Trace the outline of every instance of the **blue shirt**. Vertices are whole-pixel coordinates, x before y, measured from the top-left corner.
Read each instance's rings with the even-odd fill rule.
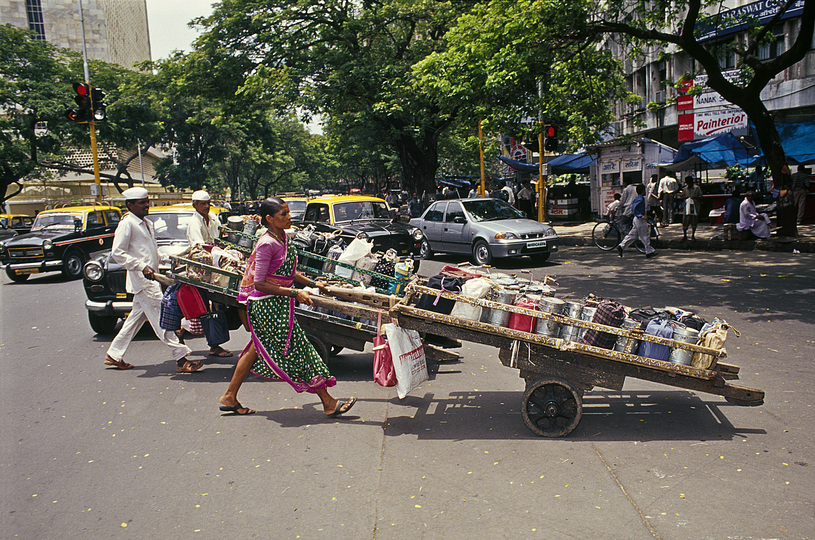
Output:
[[[632,201],[631,206],[632,212],[635,217],[643,218],[645,215],[645,199],[643,195],[638,194],[636,198]]]

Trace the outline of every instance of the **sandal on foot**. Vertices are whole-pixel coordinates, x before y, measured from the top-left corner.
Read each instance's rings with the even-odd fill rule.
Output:
[[[247,415],[254,414],[257,412],[249,408],[245,407],[238,403],[237,405],[232,407],[221,404],[219,407],[220,410],[226,412],[230,412],[234,415]],[[243,410],[244,412],[240,412]]]
[[[217,346],[214,351],[212,349],[209,353],[210,356],[224,357],[232,357],[233,353],[222,348],[223,347]]]
[[[113,366],[121,370],[127,370],[133,368],[134,366],[122,360],[115,360],[107,354],[103,363],[108,366]]]
[[[356,397],[352,397],[345,401],[338,401],[335,411],[327,416],[332,417],[337,417],[342,415],[349,411],[353,406],[356,402]]]
[[[177,373],[192,373],[202,368],[203,364],[200,362],[193,362],[185,359],[184,365],[177,366]]]

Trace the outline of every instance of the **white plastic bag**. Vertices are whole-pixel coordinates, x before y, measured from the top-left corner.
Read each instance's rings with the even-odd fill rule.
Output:
[[[371,254],[373,242],[367,242],[359,238],[355,238],[342,253],[337,260],[346,264],[356,265],[357,261],[367,255]],[[337,265],[335,273],[339,276],[351,279],[354,270]]]
[[[421,339],[417,331],[401,328],[391,323],[381,326],[385,331],[390,348],[397,379],[396,389],[399,399],[404,398],[409,392],[428,379],[426,359]]]
[[[490,290],[492,285],[491,281],[486,278],[474,278],[466,281],[463,286],[459,297],[464,296],[478,299],[486,297]],[[473,305],[461,300],[457,300],[450,314],[451,316],[474,321],[480,320],[482,308],[481,306]]]
[[[376,255],[369,253],[358,260],[355,264],[356,267],[361,269],[373,271],[376,267],[380,259]],[[367,274],[356,271],[355,270],[350,278],[361,283],[366,286],[370,285],[372,278],[371,274]]]

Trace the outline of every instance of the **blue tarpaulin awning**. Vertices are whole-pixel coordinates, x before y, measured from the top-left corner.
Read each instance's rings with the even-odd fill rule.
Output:
[[[586,154],[566,154],[555,157],[548,162],[552,174],[588,173],[590,164],[594,163],[594,158]],[[499,160],[505,163],[517,171],[524,172],[534,173],[539,171],[539,165],[522,162],[501,156],[498,156]]]

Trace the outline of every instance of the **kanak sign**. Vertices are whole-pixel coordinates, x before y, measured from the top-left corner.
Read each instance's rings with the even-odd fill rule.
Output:
[[[679,115],[678,120],[678,141],[688,141],[703,138],[737,130],[746,129],[748,125],[747,115],[740,109],[707,112],[701,112]]]

